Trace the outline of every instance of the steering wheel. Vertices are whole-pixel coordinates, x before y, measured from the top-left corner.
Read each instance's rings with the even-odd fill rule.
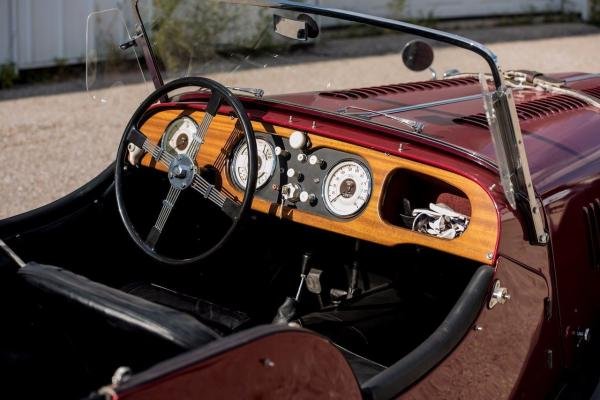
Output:
[[[147,254],[160,262],[172,265],[183,265],[193,263],[206,258],[217,250],[230,238],[242,216],[251,205],[257,178],[257,156],[256,141],[252,125],[240,100],[229,89],[217,82],[203,77],[188,77],[175,80],[159,88],[143,101],[134,113],[123,134],[117,154],[115,176],[115,190],[119,214],[127,231],[135,243]],[[200,168],[197,161],[211,123],[222,105],[227,105],[231,108],[230,117],[238,121],[232,135],[242,129],[248,150],[248,175],[246,187],[241,201],[233,198],[215,184],[210,183],[201,173],[206,167]],[[230,225],[223,235],[208,249],[198,253],[192,250],[192,256],[180,257],[165,256],[156,249],[164,229],[181,193],[186,191],[194,191],[200,194],[198,201],[207,200],[215,204],[228,218]],[[158,144],[152,142],[141,130],[141,125],[148,117],[148,110],[159,100],[168,98],[168,94],[178,89],[194,87],[210,94],[203,117],[191,139],[185,153],[174,155]],[[137,147],[149,155],[154,162],[162,164],[168,171],[169,189],[155,222],[148,232],[139,232],[131,221],[125,194],[125,174],[132,166],[128,158],[128,152]],[[200,229],[210,230],[211,226],[204,226]]]

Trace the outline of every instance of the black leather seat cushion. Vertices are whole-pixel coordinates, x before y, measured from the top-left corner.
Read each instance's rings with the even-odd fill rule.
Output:
[[[30,263],[18,271],[19,275],[30,285],[39,289],[61,303],[66,302],[69,307],[64,311],[76,309],[83,311],[82,315],[87,324],[91,320],[102,325],[110,325],[110,329],[119,330],[133,334],[142,332],[146,340],[149,336],[151,341],[161,342],[183,350],[199,347],[217,338],[217,334],[196,319],[189,315],[126,293],[93,281],[69,271],[53,266]],[[77,323],[77,314],[75,314],[73,323]]]

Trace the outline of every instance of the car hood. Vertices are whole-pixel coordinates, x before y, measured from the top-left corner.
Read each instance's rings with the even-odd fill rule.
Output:
[[[495,153],[484,110],[480,84],[476,78],[454,78],[440,81],[430,81],[328,92],[316,92],[274,96],[268,99],[300,105],[329,112],[338,112],[344,108],[349,113],[361,113],[360,109],[379,111],[402,107],[407,110],[393,115],[425,123],[423,134],[452,145],[457,146],[491,160],[495,160]],[[596,136],[600,130],[600,111],[581,100],[568,95],[551,94],[542,91],[514,90],[515,101],[534,184],[539,192],[547,191],[568,179],[579,170],[589,168],[600,160],[600,142]],[[550,75],[555,78],[564,79],[569,87],[600,98],[600,75],[576,73]],[[375,116],[369,119],[374,123],[406,129],[405,125],[384,116]],[[448,104],[436,104],[422,107],[418,105],[435,102],[444,99],[459,99]]]

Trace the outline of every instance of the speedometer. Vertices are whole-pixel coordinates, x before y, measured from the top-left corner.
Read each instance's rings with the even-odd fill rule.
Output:
[[[372,184],[369,170],[362,163],[352,160],[347,160],[339,163],[333,167],[327,175],[323,189],[323,194],[324,202],[328,210],[336,216],[345,218],[354,216],[362,210],[366,205],[370,197]]]
[[[256,189],[260,189],[267,183],[274,173],[276,165],[276,158],[273,147],[267,140],[258,137],[256,140],[258,156],[258,169]],[[230,174],[235,184],[242,190],[246,188],[248,177],[248,147],[246,142],[242,142],[235,151],[230,166]]]
[[[198,131],[198,127],[195,121],[189,117],[182,117],[172,122],[167,128],[163,136],[161,145],[163,149],[166,149],[171,155],[185,154],[191,142],[193,137]]]

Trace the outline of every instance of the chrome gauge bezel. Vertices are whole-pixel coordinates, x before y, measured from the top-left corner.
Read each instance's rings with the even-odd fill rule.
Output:
[[[329,213],[338,218],[345,219],[350,219],[360,214],[366,207],[370,200],[372,194],[373,186],[372,174],[368,166],[362,161],[352,158],[348,158],[339,161],[329,169],[323,182],[321,194],[325,207]],[[328,194],[328,188],[330,183],[333,178],[335,172],[340,169],[343,164],[348,164],[350,163],[357,165],[364,170],[368,180],[368,190],[366,198],[363,204],[355,211],[349,214],[341,214],[336,211],[331,206]]]
[[[196,121],[192,118],[188,116],[184,116],[176,119],[169,123],[162,136],[160,142],[162,149],[175,156],[182,154],[185,154],[191,143],[194,135],[198,134],[199,127]],[[184,150],[180,150],[173,146],[169,143],[172,137],[178,132],[181,127],[171,133],[170,132],[173,128],[175,124],[181,122],[185,123],[185,121],[191,122],[194,128],[194,132],[185,132],[188,137],[188,144]]]
[[[269,147],[274,161],[269,171],[266,171],[267,177],[263,182],[259,184],[261,177],[261,169],[262,165],[258,167],[257,176],[256,190],[261,189],[267,185],[274,175],[277,167],[277,157],[275,154],[275,148],[271,142],[265,138],[256,136],[257,148],[257,152],[262,143]],[[245,190],[245,184],[241,183],[235,170],[236,162],[237,158],[246,147],[247,150],[247,144],[245,140],[241,140],[236,147],[229,160],[228,173],[231,180],[239,190]],[[260,151],[257,158],[260,163],[261,161]]]

